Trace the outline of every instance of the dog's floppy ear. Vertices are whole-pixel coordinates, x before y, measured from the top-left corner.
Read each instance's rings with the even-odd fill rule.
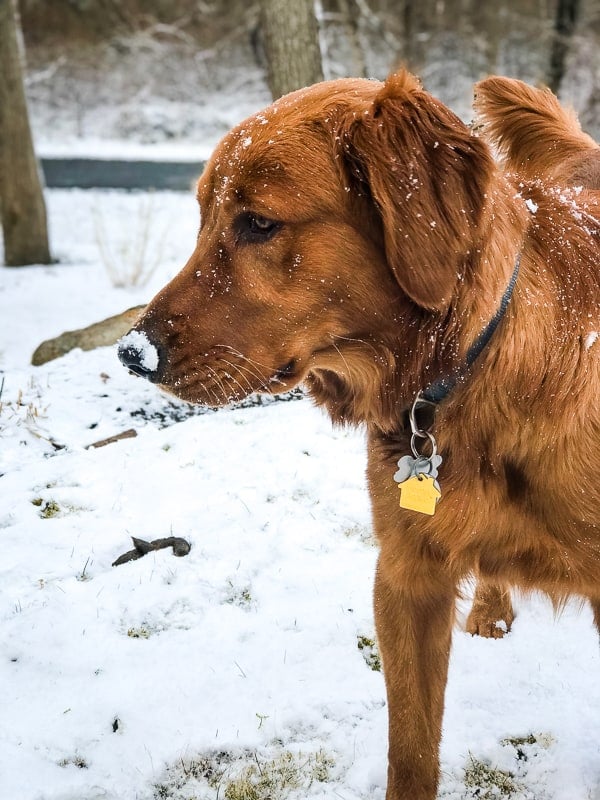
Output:
[[[493,161],[486,144],[474,137],[468,128],[448,109],[421,88],[416,78],[403,70],[389,77],[371,104],[362,113],[352,112],[347,113],[338,132],[346,168],[358,191],[370,194],[382,221],[387,259],[399,285],[416,304],[431,310],[443,310],[450,304],[460,273],[472,244],[493,169]]]

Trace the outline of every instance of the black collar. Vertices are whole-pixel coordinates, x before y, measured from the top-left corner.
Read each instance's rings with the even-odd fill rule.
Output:
[[[458,367],[449,375],[440,378],[420,393],[420,399],[432,404],[436,405],[445,399],[455,386],[465,375],[491,339],[497,327],[505,313],[513,293],[520,267],[521,253],[519,253],[516,260],[514,269],[509,283],[502,297],[500,305],[495,315],[481,332],[466,354],[464,363]]]

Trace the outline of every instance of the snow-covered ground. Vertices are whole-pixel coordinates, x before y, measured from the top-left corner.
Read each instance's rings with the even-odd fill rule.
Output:
[[[113,348],[73,353],[39,368],[29,366],[30,355],[41,340],[96,321],[148,299],[187,259],[198,224],[193,195],[49,191],[47,196],[56,266],[0,270],[0,367],[3,380],[0,413],[0,800],[148,800],[156,798],[211,800],[326,798],[384,800],[386,757],[386,712],[383,679],[367,641],[374,637],[370,590],[377,553],[371,538],[362,431],[336,431],[308,399],[194,415],[170,425],[184,409],[120,367]],[[600,660],[590,610],[573,604],[556,621],[545,599],[518,600],[513,633],[495,642],[470,637],[458,626],[453,646],[442,752],[442,798],[506,797],[540,800],[589,800],[600,797]],[[151,275],[144,287],[114,289],[99,251],[98,239],[117,270],[141,252],[137,227],[151,213],[151,233],[144,260]],[[130,538],[184,537],[193,545],[188,556],[176,558],[169,547],[114,568],[112,562],[131,547]],[[244,794],[237,776],[251,768],[263,794]],[[138,435],[97,449],[85,446],[132,427]],[[285,775],[286,788],[278,790],[277,775]]]

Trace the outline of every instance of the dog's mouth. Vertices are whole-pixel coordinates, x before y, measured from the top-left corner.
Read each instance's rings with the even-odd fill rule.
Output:
[[[162,389],[188,402],[215,407],[241,401],[254,392],[276,395],[287,392],[294,388],[301,380],[303,371],[299,366],[297,358],[288,361],[272,373],[270,377],[257,382],[254,378],[258,377],[257,368],[248,366],[249,362],[242,360],[239,364],[234,361],[216,362],[198,372],[185,373],[177,377],[171,376],[169,380],[159,383]]]
[[[292,359],[286,363],[286,364],[275,371],[275,372],[269,380],[269,386],[276,389],[277,385],[286,383],[295,378],[297,371],[297,363],[296,359]]]

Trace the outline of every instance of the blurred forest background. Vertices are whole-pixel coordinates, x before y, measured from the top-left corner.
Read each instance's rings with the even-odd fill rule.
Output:
[[[86,138],[132,139],[145,144],[181,140],[215,142],[233,123],[270,101],[259,0],[36,0],[21,0],[19,4],[27,57],[26,88],[35,139]],[[325,78],[353,75],[381,78],[401,62],[421,76],[425,86],[468,121],[471,117],[472,82],[489,73],[499,73],[550,86],[578,112],[584,129],[600,139],[600,0],[317,0],[316,7]]]

